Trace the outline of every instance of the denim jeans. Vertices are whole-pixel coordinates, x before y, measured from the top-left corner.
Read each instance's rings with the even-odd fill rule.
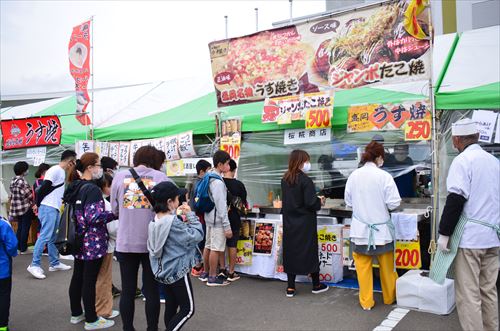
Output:
[[[59,264],[59,253],[54,243],[56,238],[60,220],[60,214],[59,210],[45,205],[41,205],[38,210],[38,215],[41,225],[40,235],[35,245],[33,255],[32,266],[41,266],[41,258],[45,244],[47,246],[50,266],[54,266]]]

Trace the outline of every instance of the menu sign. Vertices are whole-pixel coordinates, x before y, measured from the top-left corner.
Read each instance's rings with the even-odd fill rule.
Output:
[[[429,8],[420,5],[418,12],[410,13],[413,24],[408,24],[406,16],[411,0],[387,1],[380,5],[367,7],[315,21],[256,33],[251,35],[212,42],[209,46],[214,86],[216,90],[219,107],[296,94],[300,92],[308,93],[326,89],[348,89],[373,84],[392,84],[397,82],[430,79],[430,50],[428,12]],[[414,34],[414,28],[418,26],[422,33]]]

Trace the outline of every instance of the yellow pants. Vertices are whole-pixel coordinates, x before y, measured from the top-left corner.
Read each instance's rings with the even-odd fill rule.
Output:
[[[374,256],[365,255],[353,252],[353,256],[355,263],[360,292],[359,293],[359,299],[360,303],[363,308],[369,308],[373,307],[375,303],[373,297],[373,281],[372,258]],[[381,284],[384,304],[393,304],[396,299],[396,281],[398,277],[397,273],[394,270],[394,255],[392,251],[377,256],[381,280]]]

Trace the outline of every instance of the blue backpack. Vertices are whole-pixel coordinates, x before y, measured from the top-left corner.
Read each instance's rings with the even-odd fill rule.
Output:
[[[194,201],[194,208],[196,212],[201,213],[208,213],[214,209],[215,205],[210,196],[209,191],[210,179],[217,179],[222,181],[222,179],[219,175],[209,172],[211,173],[207,173],[197,185],[195,189],[194,196],[195,196]]]

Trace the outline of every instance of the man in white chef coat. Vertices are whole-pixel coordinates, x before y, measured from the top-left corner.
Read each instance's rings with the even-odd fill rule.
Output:
[[[465,117],[452,125],[452,140],[454,147],[458,149],[460,153],[453,161],[450,167],[447,179],[447,187],[448,195],[439,226],[438,253],[453,260],[453,255],[456,254],[454,271],[455,279],[456,303],[461,327],[465,330],[498,330],[498,306],[496,282],[499,268],[500,198],[500,161],[482,149],[478,144],[479,133],[475,122]],[[439,265],[440,261],[434,260]]]

